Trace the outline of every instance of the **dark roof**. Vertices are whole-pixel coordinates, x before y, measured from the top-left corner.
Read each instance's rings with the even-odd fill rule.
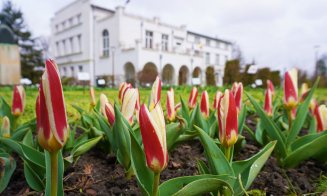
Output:
[[[15,44],[14,34],[13,33],[9,27],[5,25],[0,25],[0,43],[13,44]]]
[[[232,44],[233,43],[229,41],[216,38],[205,35],[190,31],[187,31],[188,34],[191,34],[196,36],[203,37],[209,39],[210,39],[221,42],[228,44]]]
[[[99,10],[106,11],[111,13],[115,13],[115,11],[113,10],[102,7],[92,4],[91,3],[91,8],[98,9]]]

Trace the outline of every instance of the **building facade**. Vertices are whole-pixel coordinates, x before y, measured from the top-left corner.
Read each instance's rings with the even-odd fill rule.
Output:
[[[121,82],[126,81],[136,84],[147,85],[154,81],[155,77],[159,74],[164,84],[172,85],[195,84],[203,85],[205,84],[222,85],[222,80],[224,72],[224,66],[226,61],[231,58],[232,52],[232,43],[228,41],[215,38],[189,31],[185,25],[180,26],[176,26],[164,23],[160,19],[156,17],[152,19],[132,14],[125,11],[124,7],[117,7],[114,11],[94,5],[88,0],[77,0],[56,12],[51,22],[51,46],[52,56],[55,58],[62,76],[71,77],[77,77],[78,73],[83,72],[89,73],[91,84],[95,84],[96,79],[105,76],[109,76],[116,86]]]

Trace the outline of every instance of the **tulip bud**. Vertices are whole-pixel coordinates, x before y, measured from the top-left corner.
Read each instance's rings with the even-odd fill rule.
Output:
[[[229,147],[235,144],[237,140],[238,136],[238,114],[236,105],[233,93],[226,89],[224,94],[219,101],[218,112],[219,135],[219,139],[221,143],[224,147]]]
[[[146,157],[147,162],[147,166],[156,173],[162,172],[161,171],[166,168],[168,161],[168,154],[166,140],[166,133],[165,122],[163,112],[159,102],[158,102],[150,113],[144,104],[141,106],[139,115],[140,123],[140,128],[142,137],[142,141],[144,145],[144,149]]]
[[[4,116],[2,122],[1,132],[1,136],[5,138],[10,138],[10,121],[8,117],[6,116]]]
[[[198,95],[198,91],[196,87],[193,87],[190,93],[188,103],[189,108],[192,109],[196,106],[196,100]]]
[[[273,109],[272,102],[272,94],[269,88],[267,88],[265,92],[264,108],[264,109],[268,116],[272,116],[272,107]]]
[[[123,82],[119,87],[119,92],[118,97],[120,104],[122,104],[123,98],[123,97],[125,93],[128,88],[132,88],[132,85],[129,83]]]
[[[238,82],[240,83],[234,82],[232,87],[232,91],[231,89],[233,96],[234,96],[237,109],[238,113],[241,110],[242,104],[243,87],[243,84],[240,82]]]
[[[314,98],[312,98],[309,105],[309,110],[312,115],[314,115],[315,111],[315,108],[318,107],[318,103],[316,99]]]
[[[319,132],[327,130],[327,109],[326,105],[320,105],[318,108],[317,106],[315,110],[315,114],[317,125],[317,131]]]
[[[129,123],[131,126],[133,123],[133,118],[134,112],[138,97],[138,92],[137,90],[133,88],[128,88],[130,89],[127,89],[123,98],[121,113],[122,111],[122,114]]]
[[[96,105],[96,102],[94,88],[92,87],[90,87],[90,104],[92,108]]]
[[[174,91],[171,87],[169,91],[167,91],[167,99],[166,103],[168,119],[170,121],[174,121],[176,116],[176,113],[174,99]]]
[[[307,96],[308,95],[310,91],[308,90],[310,90],[307,83],[303,83],[301,86],[301,94],[300,98],[301,96],[300,100],[301,102],[304,101]]]
[[[267,80],[267,87],[270,91],[273,96],[275,93],[274,86],[271,80]]]
[[[110,125],[113,126],[113,125],[115,121],[115,114],[113,106],[108,102],[106,102],[104,108],[105,106],[105,115]]]
[[[297,106],[298,102],[298,86],[297,81],[298,83],[297,74],[297,70],[293,68],[285,73],[284,84],[284,105],[287,110],[291,110]]]
[[[61,149],[65,144],[69,136],[69,132],[68,128],[66,112],[63,93],[60,77],[56,64],[53,60],[46,60],[46,66],[44,74],[43,72],[41,83],[40,81],[39,94],[36,104],[36,113],[38,136],[38,140],[40,145],[45,149],[50,152],[55,152]]]
[[[153,109],[156,104],[160,101],[161,93],[161,89],[162,83],[159,77],[157,75],[157,77],[154,83],[153,84],[151,94],[150,101],[150,105],[149,107],[150,111]]]
[[[140,94],[138,88],[134,88],[136,89],[137,96],[137,100],[135,106],[135,108],[136,118],[139,123],[139,118],[140,104]]]
[[[175,108],[175,112],[178,112],[179,111],[181,107],[181,103],[177,103],[179,104],[176,104],[174,110]]]
[[[26,98],[24,87],[20,85],[18,87],[17,84],[14,88],[13,95],[12,110],[12,114],[17,117],[21,115],[23,113],[25,106],[25,96]]]
[[[203,91],[201,97],[200,108],[202,115],[206,118],[210,117],[209,116],[209,111],[210,113],[209,106],[209,99],[207,91]]]
[[[222,92],[218,91],[217,91],[214,98],[214,102],[213,107],[214,109],[218,109],[218,107],[219,101],[222,95],[223,95]]]
[[[101,93],[100,96],[100,112],[106,117],[107,117],[106,114],[105,109],[105,105],[110,102],[108,100],[108,99],[105,94]]]

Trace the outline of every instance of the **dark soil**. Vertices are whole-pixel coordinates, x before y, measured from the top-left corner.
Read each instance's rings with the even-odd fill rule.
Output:
[[[115,156],[103,154],[99,149],[94,149],[80,157],[76,165],[70,167],[65,173],[64,186],[66,195],[141,195],[137,185],[135,178],[129,180],[125,178],[124,170],[116,161]],[[327,175],[327,166],[311,160],[304,162],[294,169],[282,169],[277,165],[277,161],[274,157],[270,157],[260,173],[254,181],[250,189],[258,189],[266,192],[267,195],[287,195],[293,193],[298,195],[306,193],[311,193],[315,192],[317,181],[321,175]],[[169,164],[166,170],[162,173],[161,178],[162,182],[175,177],[182,176],[193,175],[197,174],[197,170],[196,163],[199,158],[205,161],[202,145],[197,140],[178,145],[170,154]],[[23,194],[40,195],[39,193],[30,192],[24,178],[23,167],[21,161],[16,157],[17,163],[17,168],[13,176],[9,185],[2,195],[19,195]],[[235,157],[236,160],[242,160],[250,157],[261,149],[249,136],[245,131],[244,133],[247,143]],[[247,122],[250,127],[252,122]]]

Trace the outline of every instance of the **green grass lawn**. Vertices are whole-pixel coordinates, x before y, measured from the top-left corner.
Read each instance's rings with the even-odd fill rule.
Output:
[[[72,118],[77,117],[77,111],[71,106],[74,104],[88,111],[89,106],[89,102],[90,98],[88,89],[84,89],[80,87],[64,87],[64,93],[68,115],[68,118]],[[26,104],[25,111],[20,120],[24,122],[31,119],[35,117],[35,103],[38,92],[36,88],[25,88],[26,92]],[[100,93],[104,93],[112,103],[118,99],[118,89],[100,88],[95,89],[97,100],[99,97]],[[175,103],[180,102],[178,97],[181,97],[187,102],[189,94],[191,87],[183,87],[179,86],[175,88]],[[199,92],[198,101],[200,100],[201,93],[203,90],[207,90],[209,94],[210,100],[210,106],[212,106],[215,93],[218,90],[224,90],[224,88],[209,87],[205,88],[199,88]],[[9,105],[11,105],[12,95],[12,88],[8,87],[0,87],[0,96],[3,96]],[[262,101],[264,97],[264,89],[257,89],[245,88],[246,93],[247,92],[257,99],[257,100]],[[317,89],[315,93],[315,97],[319,102],[327,100],[327,89]],[[141,101],[147,103],[150,93],[151,89],[140,89]],[[169,88],[163,88],[162,95],[161,94],[163,108],[165,108],[166,98],[166,93]],[[277,89],[277,95],[282,96],[281,89]],[[244,94],[243,99],[246,100],[246,96]]]

